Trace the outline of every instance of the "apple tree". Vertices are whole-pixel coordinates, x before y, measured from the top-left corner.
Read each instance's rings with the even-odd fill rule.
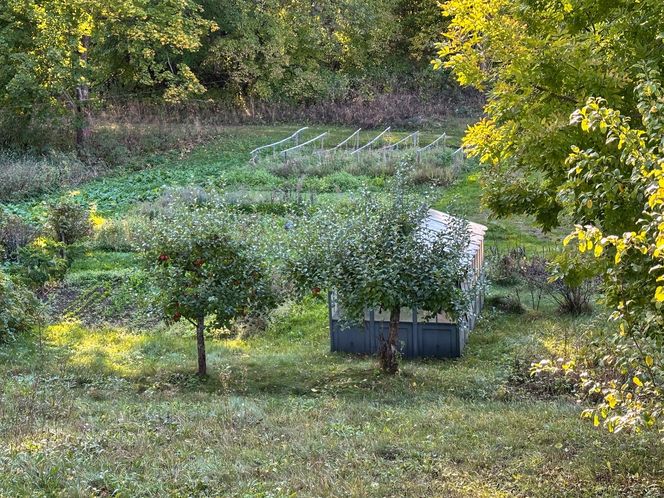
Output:
[[[389,311],[390,317],[387,337],[381,337],[379,360],[382,371],[395,374],[398,370],[398,326],[402,308],[417,308],[433,315],[442,312],[456,318],[468,309],[469,297],[459,284],[467,275],[469,268],[466,254],[469,238],[466,223],[460,220],[452,220],[447,228],[439,232],[429,229],[424,222],[428,212],[428,206],[415,196],[407,193],[401,181],[397,180],[387,197],[381,199],[366,193],[354,204],[331,210],[323,208],[296,227],[287,263],[288,271],[301,291],[317,293],[324,289],[335,293],[342,317],[347,322],[362,322],[366,309],[379,309]]]
[[[231,325],[233,321],[252,312],[257,312],[271,307],[275,301],[267,266],[255,246],[242,230],[237,218],[231,214],[204,208],[182,210],[156,219],[144,229],[142,247],[147,264],[159,293],[159,303],[168,320],[176,322],[184,319],[193,325],[196,330],[198,357],[198,374],[204,377],[207,373],[205,342],[206,326],[221,328]]]

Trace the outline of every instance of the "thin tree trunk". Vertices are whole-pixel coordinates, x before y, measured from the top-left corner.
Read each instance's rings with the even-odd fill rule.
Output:
[[[380,365],[383,371],[387,373],[393,374],[397,373],[399,368],[398,363],[397,354],[398,326],[399,328],[401,310],[400,307],[395,307],[390,312],[390,319],[387,339],[383,339],[380,350]]]
[[[198,317],[196,330],[197,338],[198,366],[198,375],[203,377],[207,375],[206,354],[205,347],[205,339],[204,335],[205,325],[205,316]]]
[[[89,94],[89,86],[86,82],[77,86],[76,91],[76,145],[79,150],[83,148],[91,133],[90,119],[88,106]],[[87,64],[88,60],[88,53],[90,41],[90,37],[86,35],[81,38],[81,45],[83,49],[80,54],[80,60]]]

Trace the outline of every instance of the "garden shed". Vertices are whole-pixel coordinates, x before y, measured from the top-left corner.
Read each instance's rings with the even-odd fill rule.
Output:
[[[473,329],[484,302],[483,285],[474,285],[483,278],[484,250],[484,237],[487,227],[473,222],[467,222],[469,232],[468,259],[474,270],[471,274],[472,281],[466,281],[459,284],[465,289],[477,289],[467,312],[458,321],[453,321],[443,313],[429,319],[422,310],[402,308],[399,329],[399,350],[404,357],[428,357],[447,358],[460,356],[467,341],[469,332]],[[329,300],[331,351],[365,354],[373,354],[377,352],[380,344],[380,337],[386,335],[389,327],[389,315],[388,311],[367,310],[363,324],[344,328],[340,322],[340,314],[332,293]],[[436,210],[429,210],[425,223],[433,231],[440,231],[454,218],[450,215]]]

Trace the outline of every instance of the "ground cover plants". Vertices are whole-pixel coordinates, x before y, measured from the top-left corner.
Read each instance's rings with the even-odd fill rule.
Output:
[[[96,2],[89,0],[6,0],[0,20],[0,498],[17,496],[444,497],[664,497],[664,68],[664,3],[660,0],[339,0],[181,0]],[[430,349],[463,352],[459,358],[411,360],[411,354]],[[372,349],[370,357],[331,352]]]

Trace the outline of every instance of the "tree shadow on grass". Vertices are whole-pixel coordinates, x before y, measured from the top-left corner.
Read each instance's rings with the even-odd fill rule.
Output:
[[[394,376],[382,374],[374,357],[329,352],[327,335],[318,329],[297,340],[265,337],[247,341],[208,339],[209,377],[202,379],[196,376],[196,343],[191,334],[160,330],[138,333],[115,327],[89,328],[78,322],[62,322],[49,327],[44,334],[46,347],[44,369],[52,374],[64,374],[74,388],[120,380],[136,392],[153,391],[168,391],[225,394],[247,396],[288,396],[366,398],[386,403],[414,403],[446,398],[477,400],[497,399],[508,367],[502,359],[494,357],[490,350],[503,357],[509,349],[505,344],[515,333],[491,327],[480,334],[474,333],[463,358],[442,360],[424,359],[402,360],[400,373]],[[30,359],[26,358],[24,368],[32,368]]]

